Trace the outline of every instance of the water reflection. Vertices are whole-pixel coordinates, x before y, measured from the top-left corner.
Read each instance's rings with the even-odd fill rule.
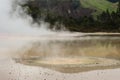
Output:
[[[81,37],[83,38],[79,37],[71,37],[68,39],[60,39],[48,40],[50,39],[46,40],[40,40],[33,42],[29,46],[29,47],[25,52],[23,56],[26,57],[38,57],[42,58],[49,57],[76,57],[81,56],[79,57],[83,56],[96,57],[111,58],[116,59],[120,59],[120,38],[118,37],[107,37],[101,36],[103,37]]]
[[[78,37],[80,36],[71,37],[73,36],[67,37],[68,36],[61,37],[57,37],[53,39],[50,38],[50,37],[47,39],[41,39],[34,42],[33,40],[32,44],[29,44],[29,47],[26,48],[22,56],[21,55],[22,59],[21,63],[34,66],[39,66],[48,68],[62,72],[75,73],[73,72],[87,71],[97,69],[102,69],[115,68],[119,67],[120,63],[120,37],[118,36],[95,36],[91,35],[93,36],[86,36]]]

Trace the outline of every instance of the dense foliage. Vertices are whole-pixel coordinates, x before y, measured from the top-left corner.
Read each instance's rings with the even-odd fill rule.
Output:
[[[96,16],[96,17],[92,15],[88,16],[81,16],[77,18],[72,17],[70,16],[66,17],[60,16],[56,16],[47,11],[41,12],[41,10],[37,7],[28,6],[28,13],[32,16],[34,20],[39,22],[39,18],[40,20],[41,18],[45,20],[45,21],[50,23],[51,24],[50,28],[53,28],[53,25],[56,25],[56,29],[60,30],[59,29],[63,26],[60,25],[64,25],[66,29],[70,30],[71,31],[86,32],[120,32],[120,0],[118,6],[117,11],[113,11],[111,12],[107,9],[108,10],[104,11],[100,14]]]
[[[107,1],[116,2],[120,0],[118,0],[109,0]]]

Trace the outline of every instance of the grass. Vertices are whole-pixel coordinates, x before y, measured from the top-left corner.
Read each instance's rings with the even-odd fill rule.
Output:
[[[108,9],[110,12],[115,11],[116,11],[117,7],[117,3],[112,3],[106,0],[80,0],[82,6],[86,8],[89,8],[96,9],[98,13],[99,12],[106,11]]]

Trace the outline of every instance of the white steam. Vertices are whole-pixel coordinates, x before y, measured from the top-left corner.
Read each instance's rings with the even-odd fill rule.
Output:
[[[31,24],[32,20],[32,18],[26,14],[24,12],[18,4],[17,6],[15,2],[13,5],[14,0],[0,0],[0,34],[3,33],[8,34],[12,34],[27,35],[38,35],[45,34],[49,34],[52,32],[47,29],[47,28],[49,25],[47,23],[41,22],[41,25],[35,24]],[[25,0],[17,0],[22,2]]]

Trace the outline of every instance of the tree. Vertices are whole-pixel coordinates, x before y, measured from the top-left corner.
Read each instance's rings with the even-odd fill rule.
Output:
[[[118,5],[117,12],[120,13],[120,0],[119,0]]]

